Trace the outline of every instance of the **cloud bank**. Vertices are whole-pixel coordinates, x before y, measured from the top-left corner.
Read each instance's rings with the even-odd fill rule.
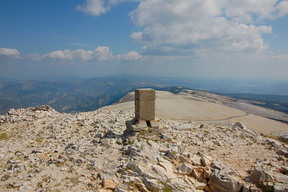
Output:
[[[130,35],[136,41],[145,43],[144,49],[144,53],[149,54],[191,54],[197,51],[228,51],[226,52],[236,51],[240,52],[243,51],[258,52],[266,49],[269,45],[263,40],[263,35],[272,33],[272,26],[258,25],[259,22],[266,19],[274,19],[282,16],[288,14],[288,1],[266,0],[201,0],[195,0],[191,1],[183,0],[145,0],[140,3],[137,9],[131,12],[130,16],[134,24],[144,29]]]
[[[13,57],[17,57],[21,54],[20,53],[17,49],[4,48],[0,48],[0,55],[8,56]]]
[[[36,60],[54,59],[63,60],[73,60],[92,61],[117,61],[115,60],[122,61],[134,61],[143,58],[143,56],[138,53],[139,52],[133,51],[129,52],[129,53],[117,55],[113,55],[112,51],[111,51],[110,47],[104,46],[100,46],[93,50],[78,49],[74,50],[67,49],[54,51],[41,55],[36,54],[32,55],[28,55],[26,56]]]
[[[98,16],[106,13],[122,3],[133,2],[138,2],[135,9],[128,13],[132,23],[134,26],[130,35],[132,41],[142,44],[142,49],[136,51],[132,50],[127,53],[113,55],[112,48],[105,46],[101,46],[94,49],[73,49],[57,50],[42,54],[24,54],[16,49],[0,48],[0,54],[4,58],[9,57],[16,63],[20,60],[15,58],[27,59],[29,64],[33,58],[36,63],[45,63],[49,65],[54,65],[58,70],[59,64],[66,63],[67,71],[74,64],[81,67],[83,74],[97,71],[101,74],[101,68],[108,73],[114,70],[159,75],[183,76],[228,77],[238,76],[242,77],[265,78],[270,77],[287,79],[287,50],[275,50],[269,49],[269,42],[265,40],[265,36],[273,33],[272,26],[267,25],[266,22],[288,15],[288,0],[85,0],[83,4],[76,6],[77,10],[91,15]],[[78,44],[77,47],[83,47],[83,44]],[[75,73],[79,73],[78,67]],[[90,69],[92,65],[95,70]]]
[[[77,7],[80,10],[93,15],[100,15],[110,10],[111,7],[124,2],[138,1],[139,5],[136,10],[131,11],[130,15],[132,22],[143,30],[138,31],[131,34],[131,38],[137,42],[144,42],[143,53],[147,55],[188,55],[214,51],[227,52],[235,51],[238,52],[246,51],[253,52],[259,52],[265,50],[269,45],[263,40],[263,35],[272,33],[272,26],[260,25],[258,23],[266,19],[273,19],[284,16],[288,13],[288,0],[192,0],[194,1],[181,0],[86,0],[84,4]]]
[[[111,52],[109,47],[99,47],[94,50],[86,50],[82,49],[72,50],[67,49],[65,50],[59,50],[44,54],[45,55],[39,56],[42,58],[60,59],[67,60],[77,59],[86,60],[91,60],[96,59],[102,61],[112,58],[112,52]]]

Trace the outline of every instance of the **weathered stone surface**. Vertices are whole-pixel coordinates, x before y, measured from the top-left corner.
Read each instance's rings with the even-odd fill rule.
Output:
[[[277,149],[277,154],[281,155],[287,158],[288,158],[288,151],[283,149],[279,149],[278,151]]]
[[[135,118],[138,120],[150,121],[155,120],[155,101],[144,101],[146,100],[140,101],[136,100],[135,103]]]
[[[178,170],[180,174],[189,175],[192,173],[193,168],[191,164],[186,163],[182,163],[178,166]]]
[[[146,187],[144,183],[137,183],[136,185],[138,189],[142,192],[149,192],[149,191]]]
[[[141,121],[129,120],[131,121],[126,121],[127,132],[128,131],[130,131],[131,135],[133,132],[137,132],[146,131],[150,128],[147,125],[146,121]]]
[[[281,166],[281,168],[279,170],[282,174],[287,175],[288,175],[288,166]]]
[[[262,192],[262,190],[261,189],[256,187],[257,186],[254,186],[250,187],[250,192]]]
[[[191,160],[193,165],[198,166],[202,165],[201,164],[201,157],[197,155],[192,155],[194,156],[190,157]]]
[[[251,179],[255,182],[260,186],[262,186],[264,183],[265,182],[273,181],[273,177],[272,173],[270,173],[259,166],[256,165],[253,170],[251,175]]]
[[[156,192],[160,191],[162,189],[162,185],[159,184],[158,180],[154,179],[152,179],[144,178],[144,183],[146,187],[149,191]]]
[[[169,149],[165,154],[165,156],[169,158],[171,160],[175,160],[176,158],[176,157]]]
[[[209,177],[208,185],[209,189],[211,189],[212,192],[240,192],[241,189],[243,185],[241,181],[232,174],[236,173],[234,171],[230,169],[225,167],[226,166],[218,162],[214,162],[211,167],[213,170]]]
[[[200,182],[205,182],[209,177],[211,173],[210,170],[208,170],[202,167],[193,167],[193,170],[191,175]]]
[[[233,126],[233,128],[237,129],[238,128],[243,129],[247,129],[245,125],[241,122],[236,122]]]
[[[139,90],[135,90],[135,116],[136,120],[152,121],[155,120],[155,98],[156,98],[155,94],[155,90],[149,89],[137,89]]]
[[[207,157],[201,157],[200,162],[201,160],[201,165],[207,167],[205,166],[210,166],[211,164],[211,160],[210,159],[212,158],[208,159]]]
[[[287,192],[288,190],[288,180],[287,183],[275,183],[273,188],[273,192]]]
[[[210,175],[208,185],[212,192],[240,192],[240,191],[242,187],[242,183],[236,178],[230,175],[221,173],[222,172],[215,171],[217,172],[214,172]]]
[[[148,89],[136,89],[135,92],[135,100],[141,100],[139,101],[146,100],[144,101],[150,100],[154,100],[156,99],[156,95],[155,90],[147,88]]]
[[[103,184],[103,188],[108,189],[115,189],[117,185],[113,180],[109,179],[103,179],[102,186]]]
[[[188,124],[183,124],[185,125],[181,125],[173,126],[174,129],[181,130],[191,130],[193,128],[192,125]]]
[[[121,111],[115,111],[101,110],[83,113],[71,114],[61,114],[50,108],[43,108],[11,110],[8,115],[0,116],[1,123],[0,128],[0,188],[4,191],[110,191],[123,192],[134,191],[167,191],[184,192],[189,191],[193,192],[208,191],[237,191],[240,185],[245,183],[242,191],[261,191],[267,188],[276,191],[287,191],[287,162],[285,156],[277,154],[277,151],[287,151],[288,147],[272,139],[268,139],[253,132],[250,132],[248,128],[233,128],[234,123],[227,121],[194,122],[190,121],[186,122],[163,119],[159,119],[159,128],[164,132],[149,137],[141,132],[141,137],[123,133],[127,131],[126,121],[135,117],[133,108]],[[270,183],[264,179],[263,186],[256,187],[249,174],[256,163],[263,169],[269,173],[273,179]],[[193,129],[175,129],[175,127],[184,125]],[[261,143],[252,139],[255,135]]]
[[[119,187],[115,188],[114,192],[127,192],[127,191]]]

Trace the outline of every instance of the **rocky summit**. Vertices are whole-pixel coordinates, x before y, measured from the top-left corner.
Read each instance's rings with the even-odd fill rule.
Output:
[[[200,191],[215,192],[250,192],[266,191],[283,192],[288,191],[288,146],[280,141],[265,136],[249,129],[242,123],[231,120],[215,121],[180,121],[157,118],[159,127],[140,132],[136,134],[127,130],[126,122],[133,119],[135,115],[133,109],[119,110],[100,109],[96,111],[72,114],[59,113],[48,106],[39,106],[25,109],[10,110],[7,114],[0,116],[0,191],[6,192],[15,191],[23,192],[30,191],[44,192],[79,191],[104,192],[109,191],[122,192],[151,191],[156,192],[187,191],[196,192]]]

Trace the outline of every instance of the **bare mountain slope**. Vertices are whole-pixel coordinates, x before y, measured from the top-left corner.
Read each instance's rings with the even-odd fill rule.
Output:
[[[170,92],[162,91],[157,91],[156,108],[156,115],[159,117],[172,120],[183,121],[225,121],[225,120],[234,122],[239,121],[243,122],[247,127],[260,133],[270,134],[270,132],[277,132],[288,131],[288,124],[283,122],[288,122],[288,118],[287,114],[257,106],[237,100],[227,97],[201,91],[197,91],[186,89],[182,89],[174,94]],[[116,104],[102,108],[102,109],[117,110],[130,110],[134,108],[134,93],[129,93]]]

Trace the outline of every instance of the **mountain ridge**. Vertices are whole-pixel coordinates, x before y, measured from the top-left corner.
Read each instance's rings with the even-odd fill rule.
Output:
[[[253,82],[250,83],[253,89],[238,82],[231,82],[228,87],[227,81],[215,81],[195,80],[171,78],[161,78],[145,76],[129,75],[114,75],[116,76],[98,77],[87,79],[71,78],[67,78],[52,80],[16,81],[0,80],[0,114],[5,114],[12,108],[23,108],[32,107],[38,105],[49,105],[60,112],[80,112],[94,110],[113,103],[120,99],[129,92],[137,88],[150,87],[157,89],[164,89],[166,87],[175,87],[180,85],[182,86],[206,91],[236,93],[234,92],[246,93],[266,93],[281,94],[285,93],[285,83],[280,84],[274,83],[269,83],[264,87],[261,83],[257,82],[253,84]],[[288,96],[269,96],[264,101],[267,104],[260,104],[260,106],[268,107],[286,112],[288,111]],[[250,100],[255,100],[263,103],[264,96],[252,97]]]

